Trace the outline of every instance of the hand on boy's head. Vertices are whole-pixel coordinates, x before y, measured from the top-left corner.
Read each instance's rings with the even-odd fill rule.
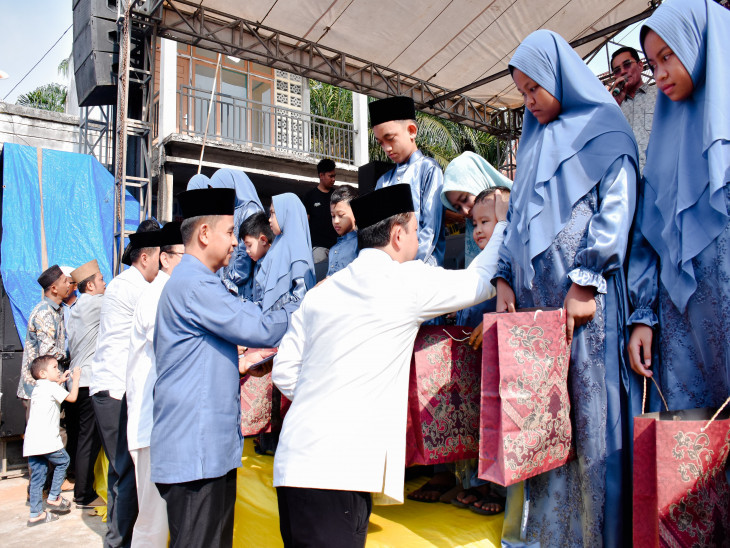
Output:
[[[496,189],[494,193],[495,199],[495,214],[497,222],[506,221],[509,205],[509,201],[510,193],[499,190],[501,189]]]

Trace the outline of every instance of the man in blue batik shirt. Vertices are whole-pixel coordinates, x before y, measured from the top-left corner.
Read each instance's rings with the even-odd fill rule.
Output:
[[[216,272],[227,264],[237,243],[233,216],[236,192],[232,189],[208,188],[187,191],[178,196],[184,219],[181,229],[186,251],[163,290],[158,307],[154,340],[157,374],[154,391],[153,420],[151,439],[151,477],[167,505],[170,546],[201,547],[232,546],[233,520],[236,492],[236,468],[241,466],[243,439],[240,429],[239,364],[237,345],[262,348],[277,347],[287,328],[290,315],[298,306],[299,302],[290,302],[282,309],[264,314],[254,302],[238,300],[226,290]]]
[[[443,265],[445,249],[445,239],[443,219],[444,214],[440,196],[443,183],[443,173],[439,165],[434,159],[426,157],[417,147],[415,140],[418,129],[415,118],[415,105],[410,97],[397,96],[369,103],[371,127],[376,140],[391,160],[397,164],[393,169],[381,176],[376,185],[376,190],[398,184],[406,184],[410,186],[418,227],[418,252],[416,258],[428,264],[439,266]]]

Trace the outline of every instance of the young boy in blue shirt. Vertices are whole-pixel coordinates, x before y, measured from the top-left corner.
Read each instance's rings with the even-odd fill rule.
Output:
[[[241,224],[239,232],[239,238],[244,244],[247,254],[255,264],[252,277],[254,281],[253,288],[253,298],[254,302],[259,302],[262,297],[262,289],[256,282],[256,273],[260,267],[261,261],[269,250],[275,237],[269,223],[268,217],[262,212],[258,212],[248,218]]]
[[[406,184],[410,185],[418,228],[418,251],[416,259],[435,266],[442,266],[445,252],[445,238],[443,220],[443,206],[440,199],[443,182],[443,173],[440,166],[434,159],[426,157],[418,148],[415,140],[418,129],[416,121],[415,104],[410,97],[397,96],[372,102],[369,106],[371,127],[376,140],[396,166],[381,177],[376,184],[376,190],[398,184]]]
[[[333,226],[338,236],[337,242],[329,251],[329,267],[327,273],[328,277],[350,264],[357,256],[358,251],[356,223],[350,204],[351,200],[357,197],[357,191],[353,186],[343,185],[335,189],[330,199],[330,208]]]

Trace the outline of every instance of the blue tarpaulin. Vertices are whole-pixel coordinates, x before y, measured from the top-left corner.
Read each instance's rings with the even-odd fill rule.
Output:
[[[93,259],[97,260],[101,271],[107,281],[112,279],[113,258],[114,178],[93,156],[43,149],[42,154],[42,181],[43,209],[48,265],[56,264],[75,268]],[[5,143],[3,147],[2,242],[0,249],[0,273],[10,301],[13,315],[21,341],[25,340],[29,314],[42,297],[42,291],[36,280],[42,271],[41,224],[41,191],[39,183],[39,165],[36,147]],[[139,223],[139,203],[128,192],[125,205],[126,229],[133,231]]]

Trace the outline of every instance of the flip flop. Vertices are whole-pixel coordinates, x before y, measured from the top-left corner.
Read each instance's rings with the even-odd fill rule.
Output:
[[[478,501],[476,501],[469,506],[469,509],[474,512],[481,515],[491,516],[503,513],[505,508],[506,498],[496,495],[490,493]],[[490,510],[480,507],[474,506],[477,502],[483,505],[490,504],[497,504],[502,508],[498,511]]]
[[[440,501],[440,497],[454,488],[454,484],[432,484],[428,482],[419,488],[410,493],[406,497],[407,499],[419,502],[430,503],[435,503]],[[424,493],[431,492],[436,492],[439,496],[431,500],[427,499],[417,498],[416,492]]]
[[[40,520],[32,521],[29,520],[27,523],[27,527],[33,527],[55,521],[59,520],[59,517],[49,512],[46,512],[45,518]]]
[[[55,505],[47,501],[46,508],[47,506],[47,510],[55,514],[63,515],[68,514],[71,510],[71,503],[65,499],[61,498],[60,501],[61,501],[59,505]]]
[[[474,502],[482,500],[485,496],[484,492],[475,487],[472,487],[465,490],[462,490],[458,493],[464,493],[463,498],[467,496],[472,496],[476,498],[476,500],[470,503],[466,503],[459,500],[456,496],[451,500],[451,504],[459,508],[469,508]]]

